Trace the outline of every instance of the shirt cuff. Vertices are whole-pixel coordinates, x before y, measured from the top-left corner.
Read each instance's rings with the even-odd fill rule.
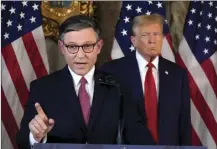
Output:
[[[29,135],[30,145],[34,145],[36,143],[40,143],[36,141],[33,136],[31,132],[30,133]],[[47,141],[47,133],[46,136],[43,138],[41,143],[46,143]]]

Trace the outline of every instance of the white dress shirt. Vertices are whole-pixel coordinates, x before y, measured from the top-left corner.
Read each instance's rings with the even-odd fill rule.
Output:
[[[84,77],[87,81],[87,83],[85,87],[86,87],[86,90],[90,98],[90,105],[92,105],[93,98],[94,88],[94,79],[95,65]],[[73,83],[76,94],[78,97],[78,92],[81,84],[80,83],[80,79],[83,77],[79,75],[78,75],[72,71],[70,67],[68,65],[68,68],[73,79]],[[31,146],[32,145],[34,145],[32,144],[38,143],[34,138],[31,132],[30,131],[29,137]],[[47,139],[47,135],[43,138],[42,143],[46,143]]]
[[[145,95],[144,83],[146,75],[148,68],[147,66],[146,66],[149,62],[145,60],[141,54],[136,51],[136,57],[139,68],[140,76],[141,76],[142,86],[143,92]],[[152,71],[155,82],[157,94],[157,98],[159,94],[159,76],[158,69],[159,57],[156,57],[151,63],[155,66],[152,69]]]

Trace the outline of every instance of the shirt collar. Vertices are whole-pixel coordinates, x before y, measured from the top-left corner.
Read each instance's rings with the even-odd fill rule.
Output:
[[[93,76],[94,78],[95,66],[93,66],[93,67],[85,76],[84,74],[84,78],[88,81],[86,82],[91,85],[91,83],[92,85],[94,80]],[[82,76],[78,75],[72,71],[70,67],[68,65],[68,68],[73,79],[74,83],[74,85],[77,87],[80,83],[80,78],[81,80]]]
[[[141,70],[145,70],[144,69],[148,63],[148,61],[146,61],[140,53],[136,51],[136,57],[138,64],[140,72]],[[157,56],[151,63],[154,65],[156,70],[158,70],[159,56]]]

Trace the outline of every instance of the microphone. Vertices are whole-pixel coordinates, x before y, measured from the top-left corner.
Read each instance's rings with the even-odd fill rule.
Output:
[[[123,132],[124,120],[124,115],[125,111],[124,113],[123,98],[123,93],[122,93],[120,88],[120,84],[116,82],[116,81],[111,75],[105,74],[103,75],[99,78],[99,83],[107,86],[112,86],[117,88],[119,96],[120,96],[120,116],[118,130],[117,138],[117,142],[118,144],[122,144],[123,142],[122,136]]]

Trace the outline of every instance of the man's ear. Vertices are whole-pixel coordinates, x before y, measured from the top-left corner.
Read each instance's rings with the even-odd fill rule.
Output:
[[[135,36],[131,36],[130,38],[131,42],[132,43],[135,48],[136,46],[136,37]]]
[[[64,46],[63,41],[59,40],[58,41],[58,48],[63,55],[64,53]]]
[[[100,53],[102,48],[104,44],[104,40],[102,39],[101,39],[97,42],[97,46],[96,44],[97,48],[98,54]]]

